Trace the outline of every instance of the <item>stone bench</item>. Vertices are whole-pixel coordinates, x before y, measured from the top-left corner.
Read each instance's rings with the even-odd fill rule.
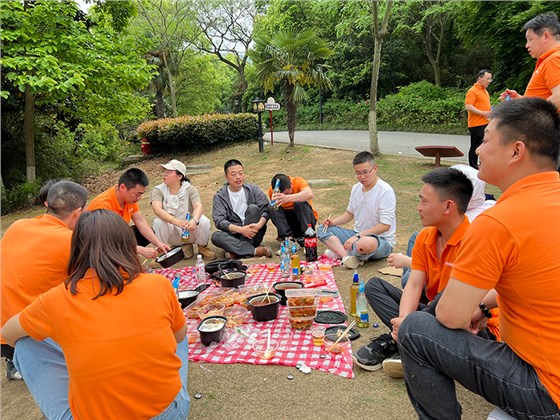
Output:
[[[440,167],[440,163],[441,157],[460,157],[465,155],[461,151],[454,146],[434,145],[429,145],[425,146],[417,146],[415,149],[424,156],[429,157],[435,157],[435,167]]]

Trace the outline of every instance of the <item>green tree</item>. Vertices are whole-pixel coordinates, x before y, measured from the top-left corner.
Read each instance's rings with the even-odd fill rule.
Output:
[[[36,112],[63,113],[75,118],[81,114],[87,123],[101,118],[108,122],[121,123],[143,116],[148,104],[136,95],[135,91],[147,84],[151,76],[151,68],[137,56],[126,38],[122,38],[104,19],[110,12],[102,9],[97,18],[86,19],[74,2],[22,1],[4,1],[0,11],[2,26],[2,97],[5,101],[12,95],[23,95],[22,102],[13,97],[10,105],[17,109],[21,103],[23,114],[23,126],[26,160],[26,177],[30,182],[36,178],[35,153],[35,136],[34,121]]]
[[[266,92],[274,92],[275,84],[280,83],[284,88],[284,96],[290,145],[294,146],[294,135],[296,127],[296,115],[298,103],[309,98],[305,88],[311,86],[316,86],[322,89],[331,89],[331,84],[326,75],[324,61],[332,52],[324,41],[317,36],[313,30],[305,30],[300,32],[286,30],[278,32],[272,39],[263,35],[256,37],[256,49],[254,55],[257,79],[263,87]]]

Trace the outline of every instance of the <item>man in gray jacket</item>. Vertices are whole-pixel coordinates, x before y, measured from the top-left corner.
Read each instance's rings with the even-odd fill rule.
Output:
[[[214,195],[212,215],[215,226],[219,230],[212,234],[211,241],[217,247],[224,249],[227,258],[272,256],[271,249],[260,245],[266,232],[266,224],[269,218],[268,209],[269,203],[264,193],[256,184],[245,184],[245,177],[243,167],[240,161],[231,158],[223,165],[227,183]]]

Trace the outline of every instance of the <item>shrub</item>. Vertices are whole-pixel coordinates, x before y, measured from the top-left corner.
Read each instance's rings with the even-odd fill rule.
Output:
[[[5,189],[2,185],[1,192],[1,214],[4,215],[19,209],[37,204],[39,193],[42,183],[39,179],[34,181],[18,184],[9,190]]]
[[[152,153],[165,153],[182,152],[196,150],[206,150],[216,147],[238,142],[254,140],[258,129],[256,115],[255,114],[207,114],[199,116],[186,116],[149,121],[142,124],[137,128],[137,133],[140,138],[145,138],[150,142]]]

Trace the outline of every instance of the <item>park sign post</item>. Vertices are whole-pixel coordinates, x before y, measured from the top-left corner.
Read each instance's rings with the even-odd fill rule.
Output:
[[[273,125],[272,112],[275,111],[280,110],[280,104],[276,103],[274,98],[272,97],[268,97],[265,106],[265,110],[269,110],[270,124],[271,144],[272,146],[273,144]]]

